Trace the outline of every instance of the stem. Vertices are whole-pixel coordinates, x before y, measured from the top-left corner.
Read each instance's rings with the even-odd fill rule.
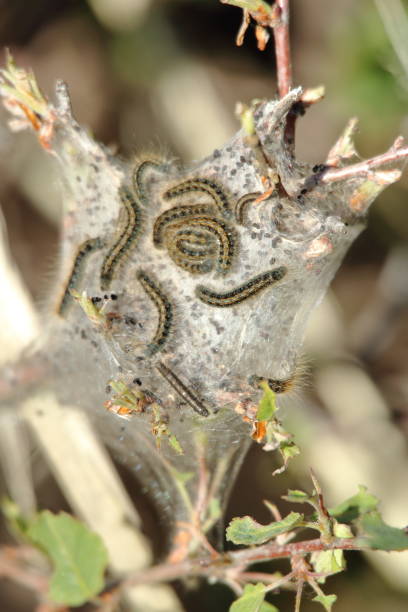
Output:
[[[294,573],[293,571],[288,574],[282,577],[274,582],[269,584],[265,590],[265,592],[273,591],[274,590],[284,586],[286,584],[290,582],[295,575],[295,571]]]
[[[273,574],[261,572],[242,572],[238,575],[241,581],[250,582],[263,582],[269,585],[272,585]],[[276,582],[276,584],[281,583],[280,577]],[[287,577],[285,575],[285,580]]]
[[[289,0],[276,0],[276,4],[280,9],[280,18],[274,29],[275,49],[277,69],[277,77],[279,97],[282,98],[288,94],[292,86],[292,70],[289,33]]]
[[[296,596],[295,604],[295,608],[294,612],[300,612],[300,608],[304,583],[302,580],[299,580],[297,585]]]
[[[195,525],[199,526],[203,517],[206,506],[206,501],[208,489],[208,482],[209,478],[204,454],[203,443],[202,441],[196,440],[198,472],[198,482],[197,497],[194,509],[195,517]]]
[[[230,552],[223,556],[219,556],[215,559],[211,559],[207,553],[197,556],[193,559],[188,559],[178,563],[164,563],[130,576],[121,583],[120,589],[135,585],[171,581],[186,576],[198,576],[216,579],[226,582],[231,579],[231,571],[235,566],[238,570],[234,575],[234,579],[246,582],[257,576],[260,581],[266,581],[266,574],[241,571],[241,569],[257,561],[266,561],[279,558],[288,558],[298,555],[304,555],[312,552],[338,549],[347,550],[364,550],[357,538],[338,538],[329,543],[325,543],[318,539],[288,544],[281,546],[274,542],[262,546]],[[291,574],[285,577],[287,581]]]
[[[408,147],[397,149],[391,148],[388,152],[365,161],[341,168],[328,170],[322,175],[321,180],[324,183],[329,183],[338,181],[361,174],[368,174],[375,168],[384,164],[404,159],[408,157]]]
[[[29,557],[32,556],[33,550],[25,547],[13,547],[5,546],[0,551],[0,577],[7,578],[14,581],[22,586],[35,592],[40,596],[44,594],[47,590],[49,585],[49,579],[47,575],[34,567],[30,565]]]
[[[317,583],[314,579],[310,577],[308,580],[308,582],[318,596],[324,596],[324,592],[320,588]]]
[[[336,538],[329,543],[325,543],[320,539],[310,540],[286,544],[280,546],[273,542],[257,547],[236,551],[229,553],[229,558],[233,563],[246,564],[252,563],[256,561],[264,561],[272,559],[290,557],[299,554],[307,554],[311,552],[339,549],[346,550],[360,550],[363,548],[357,538]]]
[[[190,560],[186,560],[179,563],[164,563],[130,576],[123,581],[120,585],[121,590],[131,586],[134,586],[140,584],[148,584],[162,582],[170,582],[187,575],[192,575],[192,568],[193,564]]]

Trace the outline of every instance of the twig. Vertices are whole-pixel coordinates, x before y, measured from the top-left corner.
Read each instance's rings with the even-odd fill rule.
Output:
[[[293,579],[295,575],[295,571],[291,571],[290,573],[282,577],[273,583],[269,584],[267,590],[266,588],[266,592],[274,590],[282,587]]]
[[[35,568],[32,564],[35,553],[34,549],[26,547],[15,547],[5,546],[0,549],[0,576],[14,581],[28,589],[34,591],[40,599],[47,591],[49,584],[49,577],[46,572],[42,572]]]
[[[339,549],[344,550],[360,550],[365,549],[357,538],[337,538],[326,544],[320,539],[309,540],[301,542],[292,543],[281,546],[273,542],[261,546],[230,552],[214,560],[206,554],[177,563],[164,563],[143,571],[128,576],[120,585],[120,589],[133,585],[172,581],[187,576],[200,576],[225,581],[231,578],[231,572],[234,568],[238,570],[234,576],[235,580],[252,581],[252,577],[261,576],[259,580],[264,581],[266,575],[248,572],[240,570],[255,562],[304,555],[313,552]]]
[[[264,572],[240,572],[239,576],[241,581],[250,582],[263,582],[271,586],[274,575],[272,574]],[[280,581],[280,577],[278,580]]]
[[[292,86],[292,69],[289,32],[289,0],[276,0],[280,10],[280,17],[274,28],[275,48],[277,71],[278,92],[281,99],[288,94]]]
[[[153,567],[141,572],[131,575],[122,582],[120,586],[120,589],[141,584],[150,584],[160,582],[170,582],[187,575],[198,575],[193,570],[193,562],[190,560],[185,560],[179,563],[164,563]]]
[[[300,608],[304,583],[302,580],[298,580],[296,593],[295,608],[295,612],[300,612]]]
[[[229,558],[232,563],[247,564],[257,561],[264,561],[272,559],[291,557],[296,554],[307,554],[311,552],[339,549],[346,550],[360,550],[363,548],[358,540],[354,538],[344,538],[340,539],[336,538],[329,543],[323,543],[321,539],[316,539],[299,542],[291,543],[280,546],[273,542],[257,547],[240,550],[229,553]]]
[[[373,169],[383,165],[384,164],[393,162],[404,159],[408,157],[408,147],[402,148],[396,148],[393,146],[390,150],[383,154],[375,157],[371,159],[341,168],[328,170],[322,175],[321,180],[324,183],[329,183],[338,181],[358,175],[363,174],[369,174]]]
[[[236,40],[236,45],[241,46],[251,18],[256,22],[255,34],[259,50],[263,51],[269,39],[269,34],[268,29],[273,30],[277,71],[277,77],[279,97],[282,98],[289,93],[292,86],[292,68],[290,48],[289,29],[289,0],[277,0],[271,5],[261,0],[221,0],[222,3],[233,5],[242,8],[243,12],[243,19]]]
[[[197,496],[194,509],[195,521],[196,526],[199,526],[203,517],[206,507],[205,503],[207,498],[209,477],[202,445],[198,439],[196,444],[197,452],[197,457],[199,481],[198,483]]]

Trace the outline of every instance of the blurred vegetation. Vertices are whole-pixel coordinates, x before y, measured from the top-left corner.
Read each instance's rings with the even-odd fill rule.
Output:
[[[194,141],[188,148],[175,135],[175,121],[185,113],[192,93],[200,94],[201,77],[190,82],[190,89],[173,99],[173,120],[163,110],[163,79],[188,63],[193,73],[203,69],[216,96],[220,116],[231,117],[227,132],[238,128],[234,115],[235,101],[274,96],[276,88],[272,45],[262,55],[256,48],[253,31],[249,31],[243,48],[235,48],[234,41],[241,17],[240,11],[213,0],[39,0],[29,4],[22,0],[4,0],[0,8],[0,38],[2,45],[10,46],[18,64],[32,66],[43,89],[52,97],[54,80],[61,77],[69,83],[75,115],[80,123],[88,124],[99,140],[116,147],[126,157],[145,147],[157,146],[183,158],[194,157]],[[407,132],[408,74],[404,74],[372,1],[292,0],[292,33],[295,82],[307,86],[326,84],[326,100],[309,111],[298,127],[298,155],[314,163],[320,163],[349,117],[356,115],[361,118],[358,148],[365,157],[384,151],[398,134]],[[34,297],[40,301],[47,289],[44,277],[57,251],[58,235],[57,178],[50,180],[51,165],[30,136],[23,135],[13,138],[1,127],[0,195],[13,254]],[[349,253],[334,283],[334,296],[342,318],[348,327],[378,298],[378,279],[387,256],[408,238],[408,216],[406,207],[408,175],[383,195],[372,211],[368,228]],[[389,340],[362,363],[386,401],[389,417],[404,436],[408,433],[408,305],[403,300],[388,322]],[[408,607],[408,597],[402,588],[393,588],[359,555],[351,555],[347,574],[331,579],[330,589],[340,595],[335,611],[404,612]],[[289,487],[296,488],[306,477],[308,465],[299,466],[297,472],[272,479],[271,457],[254,447],[249,456],[231,500],[228,517],[252,513],[260,522],[269,518],[260,501],[265,497],[276,501]],[[178,586],[190,610],[224,611],[233,598],[227,588],[194,583]],[[5,612],[29,611],[32,604],[16,588],[6,585],[0,598],[0,609]],[[45,507],[58,509],[65,503],[54,482],[45,477],[39,456],[32,458],[47,487],[40,498]],[[293,595],[270,598],[282,612],[292,609]],[[209,115],[194,118],[204,139],[212,127]],[[309,400],[317,406],[316,417],[325,411],[324,401],[311,389]],[[306,601],[303,611],[314,610],[317,605]],[[219,132],[215,130],[212,146],[219,144]],[[297,400],[296,408],[302,412],[302,400]]]

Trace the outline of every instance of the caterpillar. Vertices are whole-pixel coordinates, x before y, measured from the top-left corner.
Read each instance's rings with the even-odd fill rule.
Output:
[[[158,313],[158,323],[156,331],[152,340],[148,347],[148,350],[151,356],[163,347],[170,333],[173,317],[173,310],[170,302],[162,291],[151,279],[144,271],[137,271],[137,278],[145,291],[155,305]]]
[[[213,207],[207,204],[199,205],[182,206],[174,207],[162,213],[156,220],[153,227],[153,241],[155,245],[159,247],[163,244],[165,228],[170,224],[185,219],[189,217],[200,216],[213,213]]]
[[[132,186],[140,202],[145,203],[147,199],[147,195],[144,183],[145,174],[151,169],[159,171],[163,169],[166,163],[165,159],[154,155],[141,158],[136,164],[132,174]]]
[[[255,295],[264,289],[274,284],[283,278],[287,272],[287,268],[282,266],[254,277],[245,283],[236,288],[224,293],[218,293],[201,285],[196,286],[196,295],[200,300],[208,305],[218,307],[227,307],[236,305]]]
[[[266,381],[269,387],[274,393],[279,394],[283,394],[288,392],[293,389],[295,382],[296,374],[287,379],[277,379],[265,378],[255,375],[251,375],[248,380],[251,385],[258,385],[262,381]]]
[[[206,417],[210,415],[209,411],[200,398],[197,398],[193,392],[175,375],[173,371],[161,362],[156,365],[157,370],[182,399],[192,407],[194,411],[200,415]]]
[[[222,221],[216,218],[202,216],[189,218],[182,222],[170,225],[165,235],[165,243],[170,255],[178,266],[189,268],[189,259],[178,246],[179,238],[185,236],[185,231],[191,228],[201,230],[203,236],[207,236],[206,249],[202,249],[201,256],[205,257],[205,250],[207,254],[207,270],[215,263],[219,271],[224,273],[230,268],[235,252],[236,237],[233,231]],[[217,251],[218,257],[214,258]]]
[[[176,265],[192,273],[204,273],[210,271],[212,265],[211,261],[217,254],[217,245],[209,244],[208,236],[204,233],[196,230],[180,228],[173,236],[166,241],[166,245],[170,256]]]
[[[220,212],[229,216],[230,212],[230,204],[229,199],[221,187],[216,182],[206,178],[193,178],[185,181],[172,187],[165,192],[163,196],[166,199],[170,199],[194,191],[208,194],[212,199],[214,204]]]
[[[245,224],[245,221],[247,205],[255,200],[261,195],[261,192],[252,192],[254,193],[249,193],[239,198],[235,205],[234,210],[235,217],[238,224],[243,225]]]
[[[108,289],[114,277],[116,269],[121,265],[131,249],[136,246],[136,240],[139,234],[141,227],[141,211],[137,200],[134,198],[129,189],[122,187],[119,191],[119,197],[125,213],[125,220],[123,224],[123,228],[115,242],[109,250],[102,264],[101,273],[101,289],[104,290]]]
[[[56,313],[62,316],[72,302],[72,297],[70,293],[70,290],[76,287],[80,278],[83,267],[88,256],[94,251],[102,248],[102,242],[100,238],[93,238],[85,241],[79,246],[75,254],[74,260],[71,271],[65,284],[65,289],[59,302],[56,307]]]
[[[213,213],[212,206],[204,204],[181,206],[175,207],[164,212],[156,219],[153,229],[153,242],[157,247],[166,246],[170,256],[176,264],[192,273],[203,273],[207,272],[216,264],[219,271],[226,272],[230,267],[235,254],[236,236],[234,231],[222,220],[207,213]],[[197,245],[200,241],[201,246],[198,250]]]

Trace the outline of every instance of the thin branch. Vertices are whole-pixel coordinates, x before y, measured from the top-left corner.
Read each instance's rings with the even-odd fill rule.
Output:
[[[213,560],[206,554],[177,563],[165,563],[128,576],[120,585],[120,589],[130,586],[171,581],[187,576],[198,576],[226,581],[231,578],[231,571],[234,567],[238,570],[234,575],[235,580],[249,581],[255,576],[261,576],[260,580],[264,581],[266,575],[248,572],[242,570],[252,563],[260,561],[266,561],[279,558],[290,558],[296,555],[305,555],[312,552],[340,549],[345,550],[361,550],[365,547],[355,538],[337,538],[328,543],[324,543],[321,539],[317,539],[293,543],[280,546],[274,542],[264,545],[230,552]]]
[[[385,164],[408,158],[408,147],[402,148],[396,148],[393,146],[390,150],[383,154],[368,160],[338,169],[331,169],[327,171],[322,175],[321,180],[324,183],[329,183],[338,181],[355,176],[363,174],[369,174],[374,169]]]
[[[362,550],[363,548],[359,540],[354,538],[337,538],[328,543],[323,543],[320,538],[301,542],[290,543],[280,546],[273,542],[257,547],[240,550],[229,553],[228,557],[232,563],[247,564],[257,561],[263,561],[280,558],[288,558],[298,554],[307,554],[311,552],[340,549],[345,550]]]
[[[120,584],[120,589],[141,584],[148,584],[164,582],[170,582],[187,575],[199,575],[193,571],[193,562],[190,560],[186,560],[179,563],[164,563],[153,567],[141,572],[131,575]],[[203,573],[205,568],[203,567]]]
[[[205,504],[207,498],[209,477],[205,459],[204,450],[198,439],[196,443],[197,454],[198,474],[199,478],[198,480],[197,497],[194,508],[195,525],[199,526],[204,515],[206,507]]]
[[[299,580],[297,586],[296,594],[295,607],[295,611],[293,612],[300,612],[300,608],[304,583],[302,580]]]
[[[278,92],[281,99],[288,94],[292,86],[292,69],[289,34],[289,0],[277,0],[277,4],[280,10],[280,17],[274,28],[275,48],[277,71]]]
[[[32,565],[33,559],[36,555],[36,551],[28,547],[15,547],[5,546],[0,549],[0,577],[9,579],[35,592],[40,598],[44,595],[48,588],[49,584],[49,577],[46,573],[46,571],[42,572]]]
[[[271,5],[263,0],[221,0],[222,3],[240,7],[243,11],[243,19],[236,40],[236,44],[240,47],[243,43],[245,34],[248,28],[251,18],[256,22],[255,33],[259,50],[263,51],[265,48],[270,36],[268,30],[273,30],[274,34],[274,41],[276,60],[278,89],[279,97],[282,98],[288,94],[292,86],[292,68],[289,33],[289,0],[277,0]]]
[[[274,575],[269,573],[263,572],[240,572],[239,577],[240,581],[251,582],[263,582],[269,585],[273,585],[273,579]],[[280,583],[281,579],[280,578],[275,581]],[[287,578],[287,576],[284,577]]]

